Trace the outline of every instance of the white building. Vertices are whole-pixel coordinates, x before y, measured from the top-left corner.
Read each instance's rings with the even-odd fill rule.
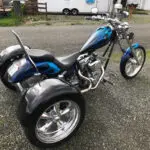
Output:
[[[47,8],[48,12],[60,13],[65,12],[63,13],[68,13],[72,11],[72,13],[91,13],[91,9],[97,7],[100,13],[108,12],[109,11],[111,6],[112,6],[112,0],[38,0],[39,3],[45,3],[46,1],[47,5]],[[38,10],[41,11],[43,10]]]
[[[146,10],[150,10],[150,0],[139,0],[139,4],[138,8]]]
[[[73,14],[84,13],[91,13],[91,9],[96,7],[97,9],[98,7],[99,13],[111,12],[113,5],[113,0],[37,0],[39,4],[40,3],[47,3],[47,8],[48,12],[57,13],[62,13],[69,14],[71,11]],[[139,1],[138,4],[139,4],[138,8],[148,10],[150,10],[150,0],[137,0]],[[41,12],[45,10],[39,10]],[[122,0],[117,0],[120,1]]]

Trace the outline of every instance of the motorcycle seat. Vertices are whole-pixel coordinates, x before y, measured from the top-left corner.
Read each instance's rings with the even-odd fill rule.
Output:
[[[73,54],[61,57],[57,57],[56,59],[57,63],[58,61],[59,63],[62,67],[62,68],[66,69],[71,67],[76,61],[80,53],[78,52],[74,53]]]
[[[53,61],[54,60],[54,56],[49,52],[44,50],[34,49],[30,49],[28,52],[29,55],[34,62],[38,62],[49,61]]]
[[[28,52],[29,55],[34,62],[39,62],[48,61],[53,62],[59,66],[57,67],[59,67],[65,70],[66,69],[70,68],[75,62],[80,53],[79,52],[73,53],[73,54],[61,57],[56,57],[49,52],[44,50],[34,49],[30,49]]]

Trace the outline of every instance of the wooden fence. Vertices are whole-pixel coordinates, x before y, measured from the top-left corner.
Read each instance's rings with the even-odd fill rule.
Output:
[[[25,3],[25,13],[28,14],[36,15],[40,13],[45,13],[46,17],[46,21],[48,17],[47,7],[47,3],[40,3],[28,1]]]

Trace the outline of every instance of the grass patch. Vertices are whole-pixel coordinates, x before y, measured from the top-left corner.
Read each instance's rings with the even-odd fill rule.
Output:
[[[149,15],[140,15],[134,14],[132,20],[128,23],[133,24],[146,24],[150,23],[150,19]],[[128,19],[125,19],[123,20],[128,22]]]
[[[85,16],[72,16],[56,15],[48,15],[48,19],[46,21],[45,16],[46,15],[40,15],[36,16],[26,16],[24,19],[25,24],[28,25],[37,25],[38,23],[38,26],[41,22],[41,24],[52,25],[58,26],[69,25],[95,25],[93,24],[98,25],[100,24],[104,21],[90,21],[85,19]]]
[[[148,61],[149,59],[150,61],[150,49],[148,50],[147,51],[146,56]]]
[[[111,57],[111,60],[115,62],[120,62],[121,58],[123,54],[122,52],[115,52],[117,53],[113,53]]]
[[[43,25],[61,26],[72,25],[100,25],[106,22],[102,21],[104,20],[100,21],[93,21],[87,20],[86,21],[85,16],[73,16],[55,15],[48,15],[48,19],[46,21],[45,15],[38,15],[34,16],[25,16],[22,18],[16,18],[11,16],[9,17],[1,18],[0,21],[0,26],[16,26],[24,24],[28,26],[40,25],[44,24]],[[133,18],[131,22],[129,23],[136,24],[143,24],[150,23],[149,15],[133,15]],[[126,21],[128,21],[128,19],[123,20]]]
[[[22,24],[22,19],[21,18],[11,17],[7,17],[5,18],[1,18],[0,21],[0,26],[4,26],[2,27],[7,26],[17,26]]]
[[[150,23],[150,19],[149,15],[133,15],[133,19],[134,23],[139,24],[143,24]]]
[[[133,13],[134,14],[147,15],[148,15],[148,11],[140,9],[136,9]]]
[[[102,20],[103,21],[93,21],[87,20],[86,21],[85,16],[72,16],[56,15],[48,15],[48,19],[46,21],[45,16],[46,15],[39,15],[35,16],[26,16],[24,17],[24,21],[26,25],[38,25],[42,24],[47,25],[58,26],[75,25],[100,25],[104,23],[106,23]],[[134,24],[143,24],[150,23],[149,15],[133,15],[133,18],[131,22],[129,23]],[[123,20],[126,21],[128,21],[128,19]],[[141,10],[140,12],[142,12]]]

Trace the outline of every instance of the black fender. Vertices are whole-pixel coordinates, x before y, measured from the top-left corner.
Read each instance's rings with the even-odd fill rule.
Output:
[[[54,98],[56,98],[60,96],[73,96],[84,101],[84,99],[82,95],[78,89],[58,79],[47,79],[43,81],[42,81],[29,89],[24,96],[23,96],[19,106],[18,113],[18,118],[21,124],[24,126],[28,125],[30,118],[34,113],[34,112],[39,105],[45,104],[45,103]]]
[[[23,55],[24,54],[24,50],[21,50],[23,49],[19,46],[21,45],[13,45],[15,46],[11,46],[3,50],[0,54],[0,71],[3,65],[4,64],[8,61],[6,60],[9,60],[14,57],[19,55]],[[27,50],[31,49],[27,46],[25,46],[25,49]]]

